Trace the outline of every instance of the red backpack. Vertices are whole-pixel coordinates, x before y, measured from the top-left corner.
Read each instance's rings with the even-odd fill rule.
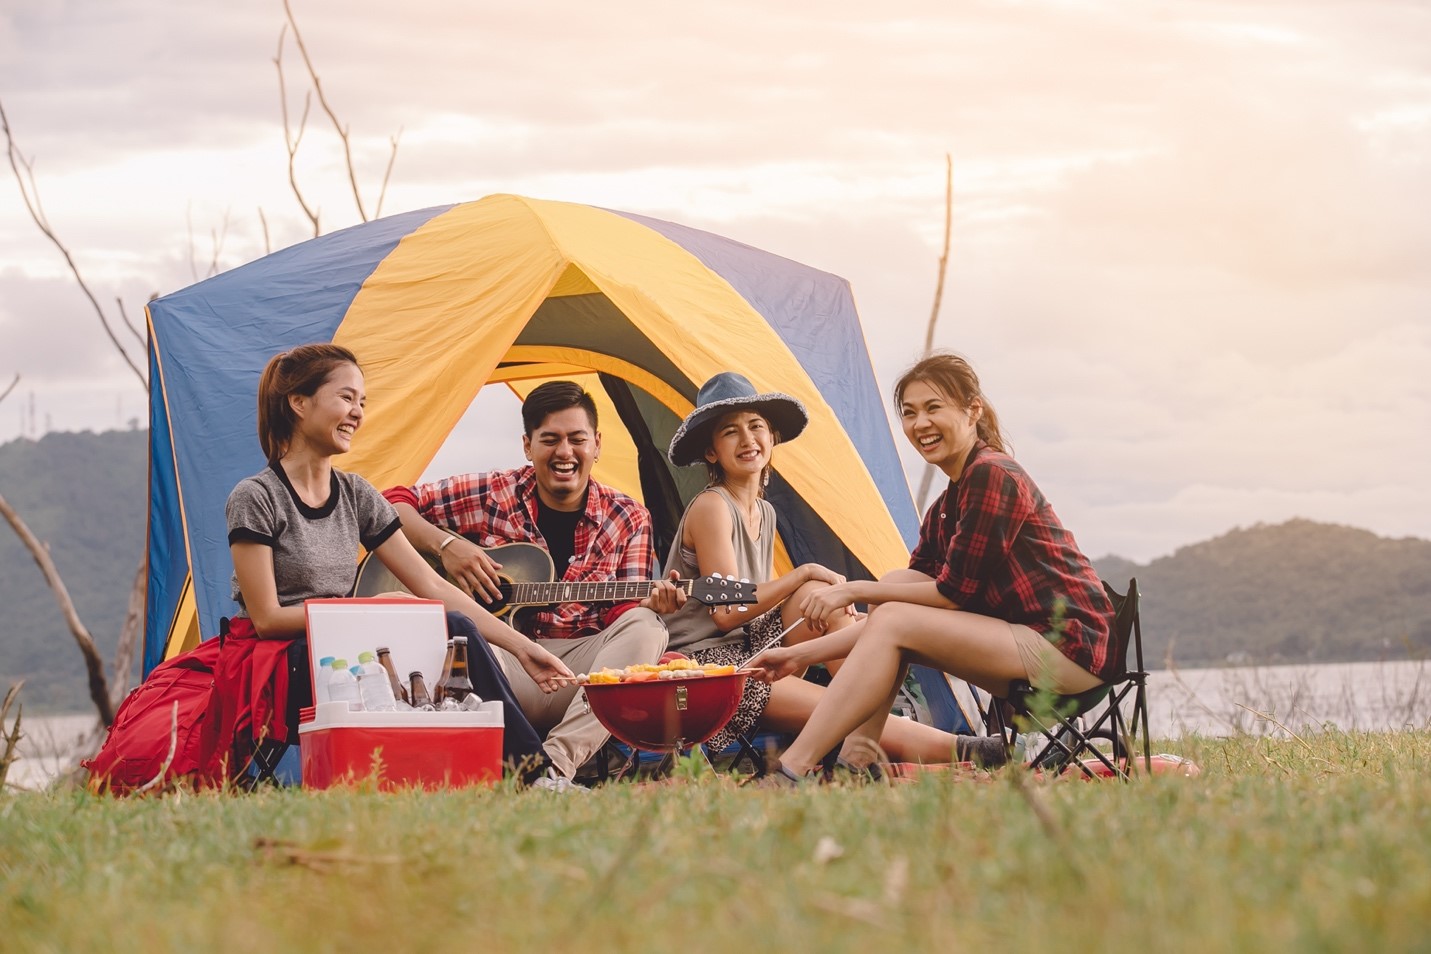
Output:
[[[121,794],[134,792],[164,774],[155,786],[188,776],[203,782],[217,744],[218,729],[210,713],[215,689],[215,669],[219,658],[220,640],[216,638],[202,642],[197,648],[161,663],[122,703],[100,752],[81,763],[91,773],[90,789]],[[173,757],[166,768],[165,763],[170,754],[172,741]]]

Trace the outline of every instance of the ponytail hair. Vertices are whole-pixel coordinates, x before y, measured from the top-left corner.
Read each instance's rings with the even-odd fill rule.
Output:
[[[258,434],[261,447],[269,463],[277,462],[287,451],[292,440],[296,420],[289,398],[295,395],[312,397],[337,367],[348,363],[358,368],[358,361],[350,349],[334,344],[308,344],[271,357],[262,373],[258,390]]]
[[[1002,453],[1012,453],[1003,440],[995,410],[982,392],[978,377],[967,359],[954,353],[941,351],[930,354],[916,363],[901,375],[894,387],[894,403],[896,411],[900,409],[905,391],[910,384],[921,380],[962,409],[969,409],[976,401],[982,406],[982,412],[976,424],[976,436],[992,449]]]

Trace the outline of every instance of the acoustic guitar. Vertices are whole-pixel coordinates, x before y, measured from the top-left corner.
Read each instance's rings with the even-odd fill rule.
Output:
[[[497,617],[513,616],[506,621],[522,632],[529,616],[540,609],[567,602],[590,603],[640,601],[650,595],[653,580],[593,581],[557,581],[552,559],[545,549],[530,543],[511,543],[482,550],[502,568],[498,573],[501,595],[497,600],[475,599]],[[750,605],[757,603],[754,583],[712,574],[698,578],[673,581],[691,598],[707,606]],[[370,553],[360,563],[352,593],[356,598],[407,590],[376,556]],[[424,555],[440,574],[447,577],[439,559]]]

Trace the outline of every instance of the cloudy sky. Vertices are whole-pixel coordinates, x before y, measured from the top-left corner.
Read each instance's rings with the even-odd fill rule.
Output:
[[[370,217],[394,134],[401,140],[384,213],[512,192],[636,211],[711,230],[847,277],[860,304],[878,376],[886,388],[922,346],[942,238],[945,153],[953,156],[953,248],[937,341],[972,358],[1016,450],[1088,552],[1146,560],[1239,526],[1303,517],[1369,528],[1385,535],[1431,537],[1431,321],[1431,9],[1406,2],[829,2],[533,2],[294,0],[294,10],[333,107],[350,128],[360,189]],[[0,97],[52,222],[111,315],[118,297],[136,320],[146,299],[311,236],[288,181],[274,56],[284,16],[282,1],[0,0]],[[145,398],[55,252],[30,222],[9,174],[0,184],[0,390],[19,372],[23,381],[0,408],[0,442],[37,429],[105,429],[145,416]],[[359,222],[335,134],[314,103],[295,172],[325,231]],[[435,464],[509,464],[516,439],[469,425]],[[290,36],[283,52],[292,114],[300,113],[307,78]],[[485,404],[508,424],[502,398]]]

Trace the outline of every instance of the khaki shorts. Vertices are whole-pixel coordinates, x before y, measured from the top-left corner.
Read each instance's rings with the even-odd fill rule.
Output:
[[[1102,681],[1066,657],[1050,642],[1037,632],[1026,626],[1015,624],[1008,625],[1031,685],[1037,688],[1047,689],[1061,695],[1069,695],[1081,693],[1102,685]]]

